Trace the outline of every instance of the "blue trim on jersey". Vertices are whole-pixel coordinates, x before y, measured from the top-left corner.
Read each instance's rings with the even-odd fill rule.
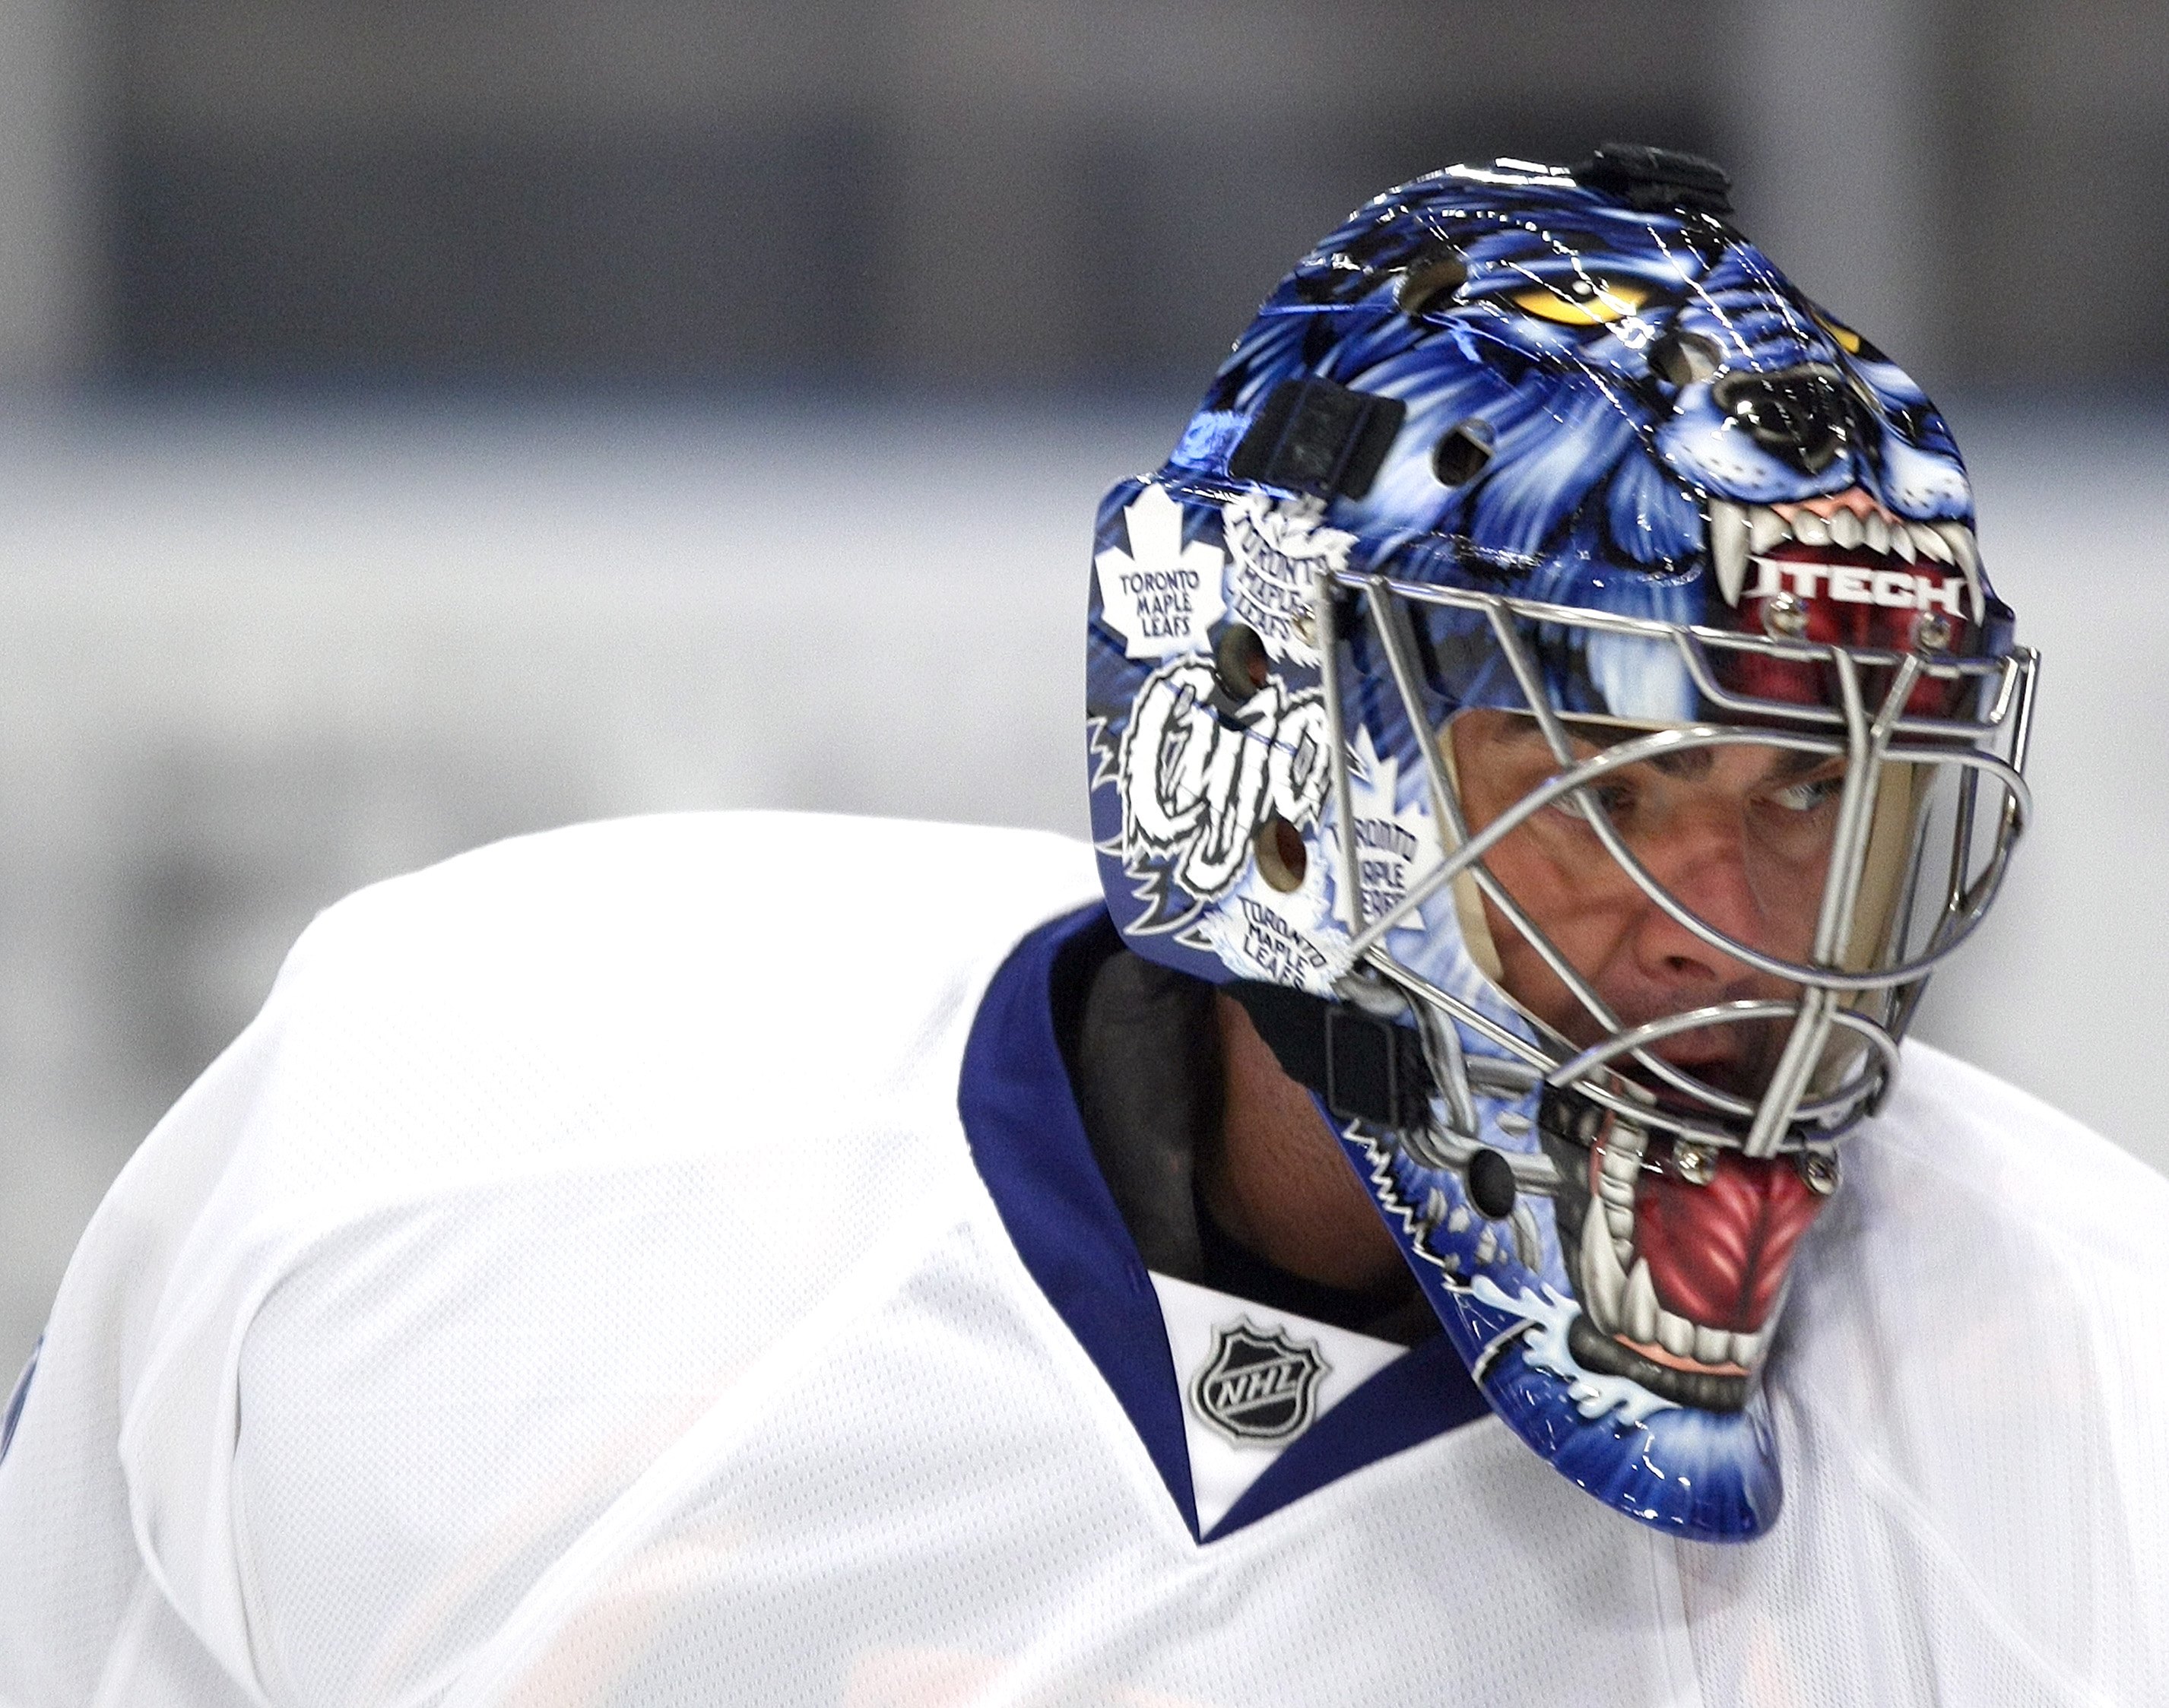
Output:
[[[40,1335],[15,1384],[7,1404],[4,1415],[0,1415],[0,1461],[4,1461],[19,1425],[38,1365],[44,1337]]]
[[[1198,1535],[1180,1391],[1156,1291],[1089,1146],[1054,1030],[1050,979],[1061,948],[1104,915],[1096,904],[1047,924],[1026,938],[995,975],[974,1020],[964,1056],[957,1102],[972,1153],[1026,1268],[1085,1349],[1121,1402],[1193,1535]],[[1491,1413],[1447,1338],[1441,1333],[1384,1367],[1322,1416],[1249,1487],[1205,1540],[1218,1540],[1351,1471]]]
[[[1491,1417],[1491,1409],[1445,1333],[1433,1336],[1378,1370],[1314,1422],[1239,1498],[1207,1539],[1217,1540],[1345,1475],[1452,1429]]]
[[[1197,1530],[1180,1401],[1156,1291],[1088,1143],[1056,1036],[1049,991],[1053,963],[1062,946],[1105,911],[1095,905],[1042,927],[1026,938],[997,972],[974,1019],[963,1059],[957,1102],[972,1154],[1027,1270],[1086,1350],[1122,1403],[1194,1535]]]

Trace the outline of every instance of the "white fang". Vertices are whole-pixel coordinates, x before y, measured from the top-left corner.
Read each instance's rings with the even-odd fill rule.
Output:
[[[1719,591],[1728,604],[1737,606],[1745,582],[1751,540],[1751,527],[1746,507],[1729,501],[1713,498],[1709,502],[1707,528],[1708,547]]]

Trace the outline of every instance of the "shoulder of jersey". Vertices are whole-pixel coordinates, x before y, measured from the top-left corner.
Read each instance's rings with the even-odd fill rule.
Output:
[[[2169,1275],[2160,1259],[2161,1228],[2169,1225],[2169,1180],[2072,1117],[1980,1068],[1916,1040],[1906,1042],[1904,1071],[1888,1107],[1843,1151],[1844,1192],[1813,1233],[1805,1256],[1823,1276],[1841,1270],[1846,1298],[1889,1326],[1905,1321],[1911,1370],[1969,1354],[1963,1326],[1988,1313],[2013,1336],[2068,1345],[2076,1322],[2097,1318],[2098,1301],[2111,1297],[2169,1332]],[[1831,1321],[1820,1299],[1809,1317]],[[2156,1380],[2169,1403],[2169,1373]]]
[[[953,1105],[956,1062],[980,991],[1011,946],[1031,928],[1099,893],[1090,849],[1047,833],[792,814],[731,813],[651,817],[589,825],[501,843],[357,893],[321,915],[293,950],[262,1015],[235,1050],[255,1062],[248,1124],[290,1167],[322,1184],[342,1172],[493,1164],[537,1151],[698,1148],[721,1124],[749,1131],[920,1088]]]
[[[1772,1374],[1792,1440],[1786,1514],[1767,1557],[1821,1577],[1873,1583],[1902,1560],[1908,1594],[1925,1604],[1927,1585],[1967,1608],[1978,1645],[2013,1667],[2079,1679],[2157,1622],[2169,1583],[2169,1481],[2149,1446],[2169,1402],[2169,1372],[2159,1353],[2169,1336],[2169,1288],[2157,1232],[2169,1219],[2169,1182],[2086,1127],[2019,1089],[1930,1047],[1908,1041],[1905,1070],[1886,1109],[1844,1149],[1844,1188],[1811,1232],[1792,1279],[1794,1298]],[[1849,1553],[1863,1569],[1829,1564]]]
[[[1920,1216],[1952,1230],[1972,1228],[1982,1237],[2010,1237],[2068,1253],[2092,1269],[2158,1282],[2165,1277],[2160,1258],[2161,1230],[2169,1224],[2169,1180],[2096,1131],[2030,1093],[1931,1046],[1912,1040],[1905,1046],[1905,1069],[1886,1116],[1868,1128],[1863,1152],[1877,1216]],[[1883,1189],[1888,1177],[1900,1170],[1916,1184],[1902,1196]]]
[[[2169,1276],[2160,1259],[2160,1228],[2169,1221],[2169,1182],[2105,1139],[2028,1093],[1931,1047],[1908,1041],[1905,1072],[1888,1108],[1844,1149],[1845,1186],[1811,1234],[1793,1281],[1799,1297],[1776,1379],[1852,1453],[1876,1466],[1879,1483],[1905,1491],[1915,1520],[1940,1530],[1968,1557],[1982,1549],[1990,1508],[2002,1551],[2042,1546],[2054,1514],[2140,1505],[2169,1514],[2169,1483],[2145,1460],[2097,1455],[2088,1444],[2152,1429],[2169,1400],[2169,1375],[2158,1354],[2169,1333]],[[2006,1482],[2026,1498],[1980,1501]]]
[[[1089,849],[1069,839],[1037,831],[789,812],[746,811],[653,816],[585,824],[497,843],[354,893],[322,913],[297,944],[280,980],[320,977],[331,962],[340,977],[387,972],[403,980],[450,976],[499,984],[545,969],[563,980],[589,962],[661,975],[674,967],[748,981],[791,981],[795,965],[829,956],[829,973],[878,978],[906,950],[945,961],[1008,943],[1044,917],[1090,900],[1098,891]]]

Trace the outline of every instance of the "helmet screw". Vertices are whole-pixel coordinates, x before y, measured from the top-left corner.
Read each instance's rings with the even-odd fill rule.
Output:
[[[1675,1142],[1672,1155],[1673,1166],[1679,1177],[1691,1184],[1707,1185],[1714,1178],[1718,1161],[1713,1147],[1698,1141],[1682,1139]]]
[[[1915,625],[1915,639],[1918,647],[1931,651],[1942,651],[1949,647],[1953,636],[1953,629],[1949,620],[1941,613],[1931,611],[1921,617]]]
[[[1315,644],[1316,636],[1316,622],[1314,614],[1308,609],[1298,614],[1293,621],[1292,626],[1298,637],[1307,645]]]
[[[1778,593],[1768,598],[1762,606],[1762,622],[1767,633],[1777,638],[1794,639],[1804,634],[1809,625],[1806,609],[1798,596],[1788,593]]]
[[[1827,1151],[1809,1150],[1800,1153],[1798,1164],[1800,1174],[1811,1192],[1820,1197],[1828,1197],[1836,1190],[1841,1179],[1837,1157]]]

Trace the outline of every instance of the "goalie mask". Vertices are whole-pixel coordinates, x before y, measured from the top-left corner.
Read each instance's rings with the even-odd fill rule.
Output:
[[[1136,953],[1222,984],[1319,1101],[1488,1400],[1529,1445],[1599,1499],[1677,1535],[1738,1540],[1768,1526],[1781,1495],[1761,1375],[1795,1244],[1840,1183],[1843,1141],[1886,1096],[1923,982],[1989,907],[2028,807],[2022,773],[2035,663],[1981,572],[1965,471],[1943,420],[1914,383],[1871,343],[1809,301],[1726,221],[1723,174],[1691,157],[1610,146],[1572,171],[1506,161],[1440,172],[1376,199],[1299,263],[1243,335],[1164,467],[1113,490],[1098,519],[1088,677],[1093,826],[1113,919]]]

